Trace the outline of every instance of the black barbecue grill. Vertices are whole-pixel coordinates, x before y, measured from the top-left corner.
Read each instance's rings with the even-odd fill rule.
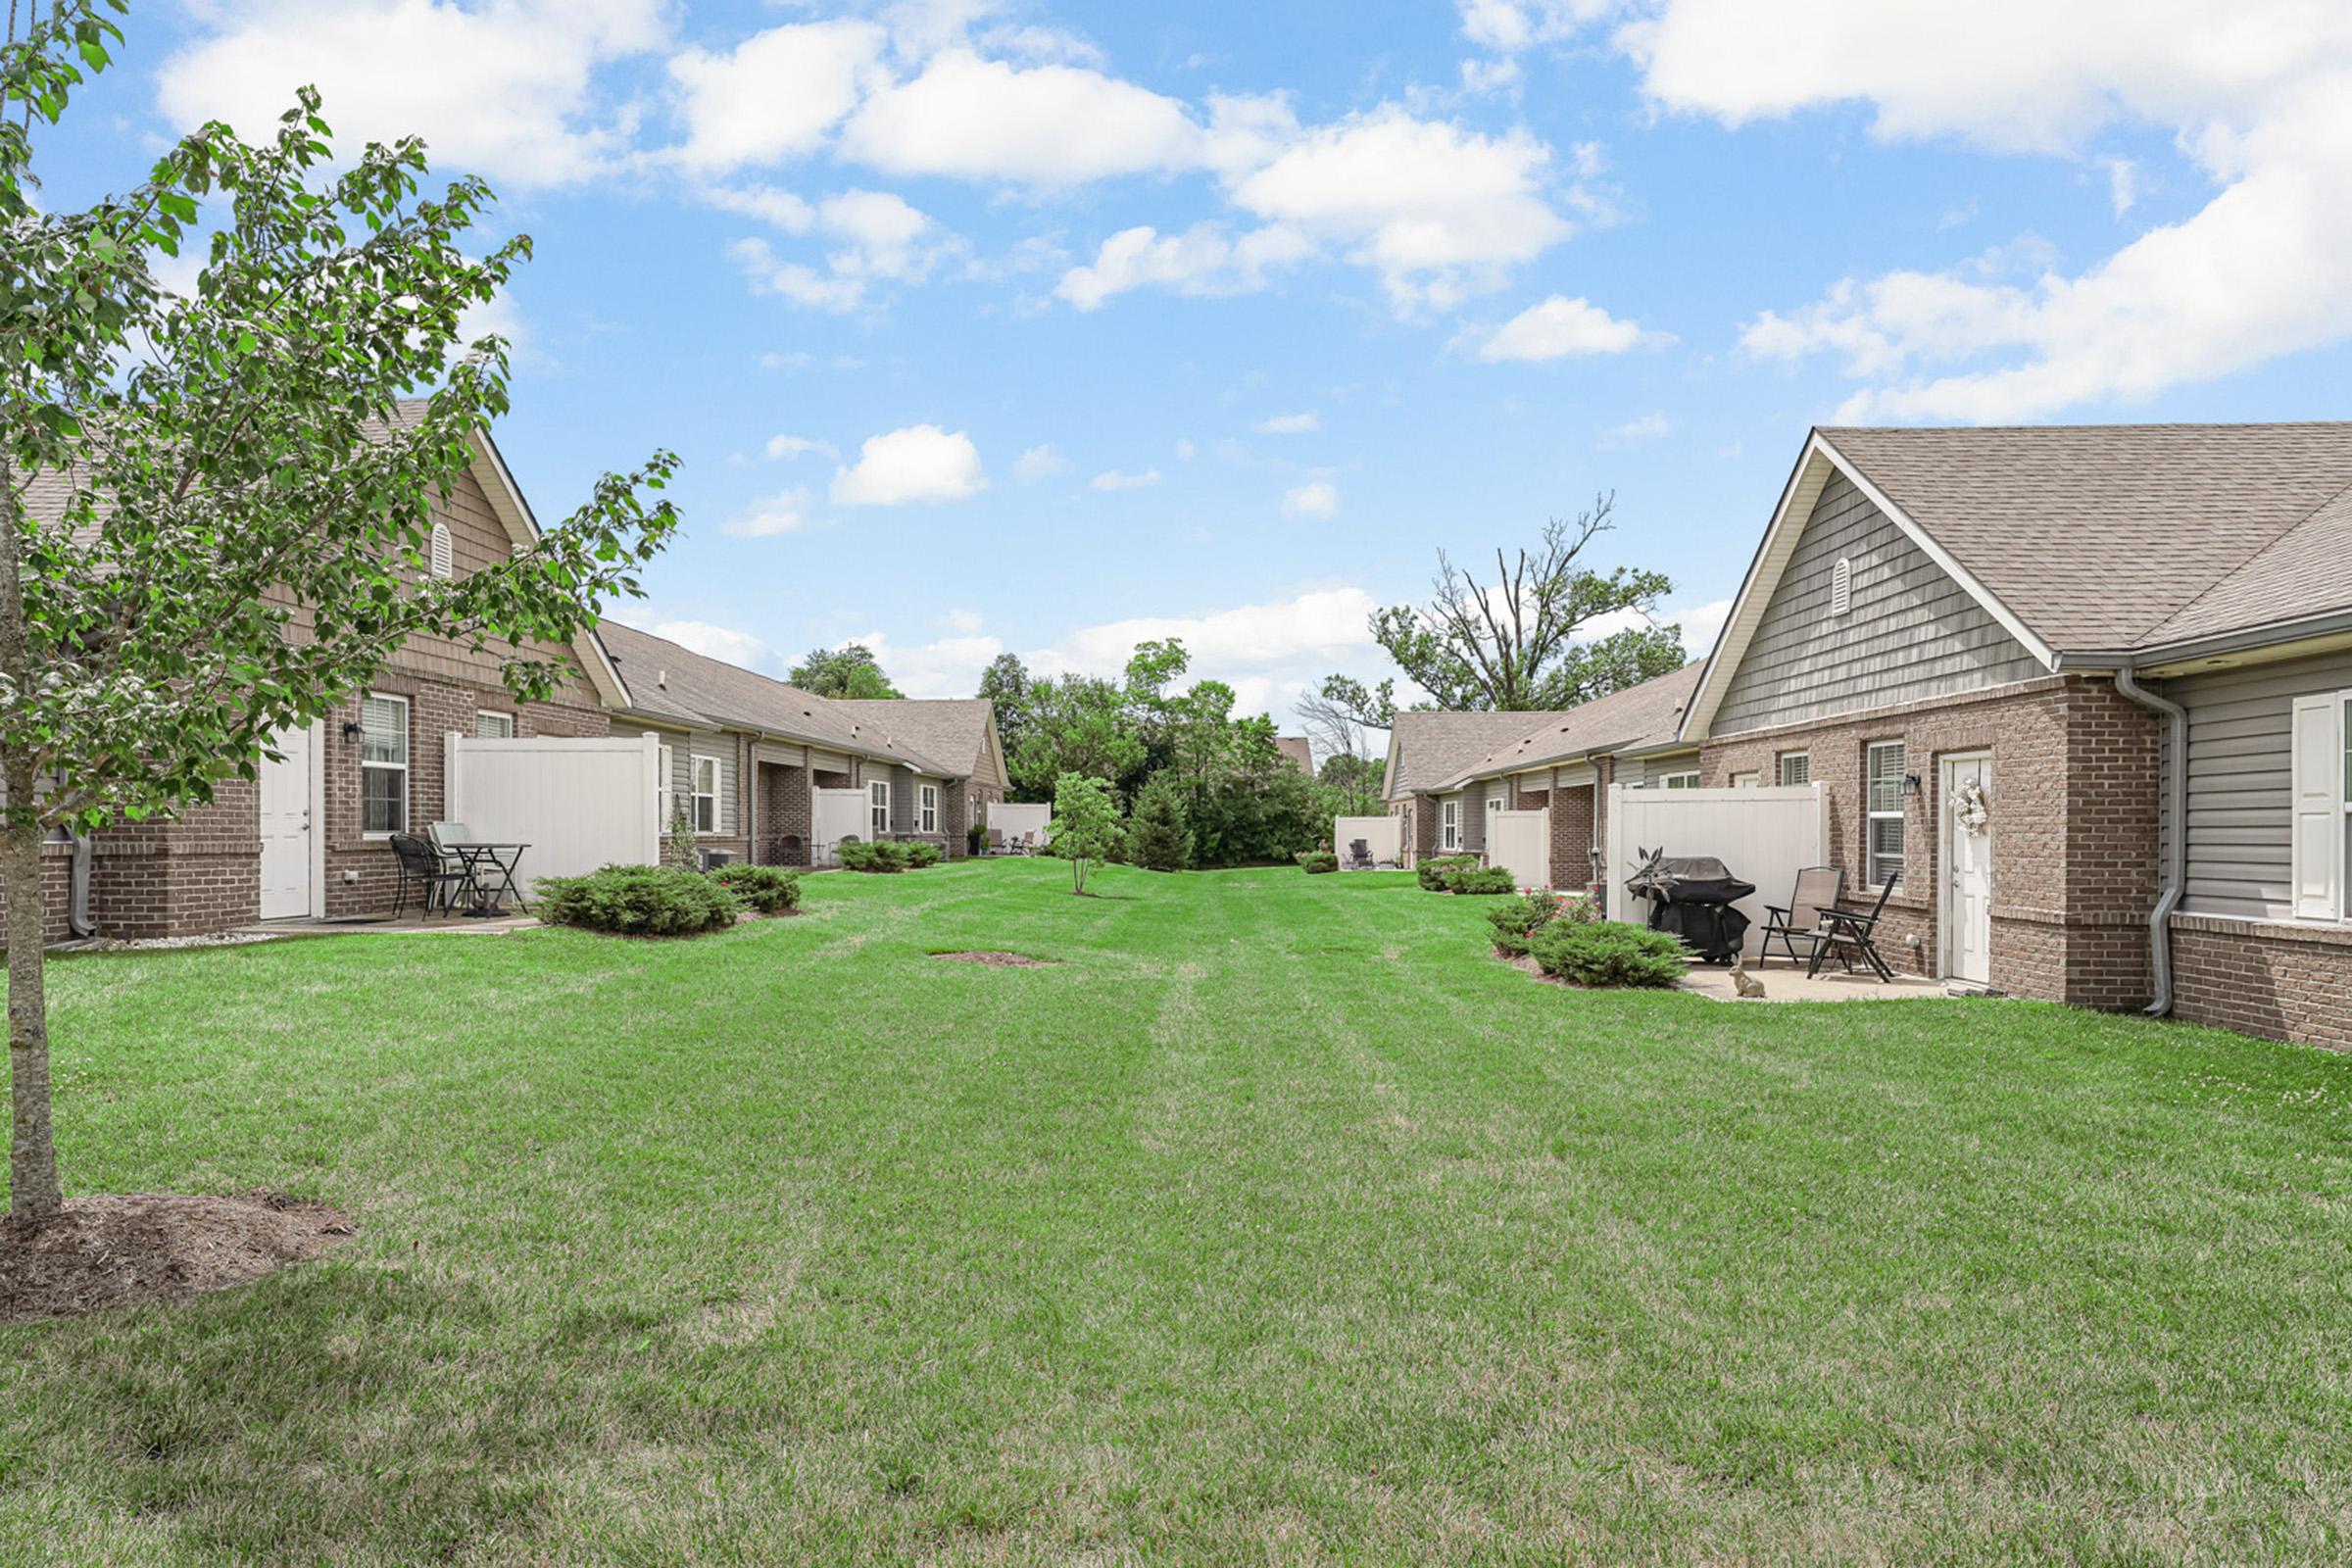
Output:
[[[1700,959],[1710,963],[1728,963],[1740,954],[1749,917],[1732,906],[1736,901],[1755,893],[1755,886],[1734,876],[1719,858],[1711,857],[1672,857],[1644,852],[1645,858],[1625,883],[1627,892],[1649,901],[1648,928],[1673,934]]]

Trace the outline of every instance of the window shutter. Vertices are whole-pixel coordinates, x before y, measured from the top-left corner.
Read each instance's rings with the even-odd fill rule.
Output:
[[[2342,705],[2334,695],[2296,699],[2292,710],[2291,775],[2292,909],[2296,919],[2336,920],[2341,910],[2343,808],[2337,789],[2343,764]]]

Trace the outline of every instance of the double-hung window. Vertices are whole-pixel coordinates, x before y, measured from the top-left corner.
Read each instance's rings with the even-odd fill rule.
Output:
[[[1808,785],[1810,781],[1809,766],[1809,753],[1798,752],[1781,754],[1778,760],[1779,781],[1782,786],[1788,787]]]
[[[876,841],[887,839],[891,830],[891,787],[889,781],[882,779],[868,781],[870,837]]]
[[[491,710],[476,710],[476,738],[512,738],[514,734],[514,714]]]
[[[923,834],[932,834],[938,832],[939,791],[937,785],[923,784],[918,787],[918,814],[917,831]]]
[[[1668,789],[1694,789],[1699,787],[1700,773],[1694,770],[1664,774],[1658,781],[1661,787]]]
[[[716,757],[699,756],[692,758],[692,825],[697,834],[716,834],[720,826],[719,801],[721,764]]]
[[[363,836],[381,837],[408,831],[410,702],[404,697],[370,694],[362,701],[361,789]]]
[[[1873,887],[1902,886],[1906,846],[1904,809],[1905,743],[1895,741],[1870,744],[1866,757],[1866,801],[1868,884]]]
[[[1441,848],[1447,852],[1459,850],[1460,841],[1459,800],[1449,799],[1443,802],[1441,808]]]

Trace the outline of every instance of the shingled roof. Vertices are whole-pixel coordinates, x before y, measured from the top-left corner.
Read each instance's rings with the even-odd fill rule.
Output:
[[[835,710],[882,728],[930,757],[955,765],[956,772],[964,776],[978,775],[986,764],[992,779],[1000,771],[988,760],[992,757],[991,733],[995,720],[993,704],[985,699],[953,700],[939,699],[833,699],[828,706]]]
[[[2125,651],[2352,608],[2352,576],[2339,550],[2349,521],[2340,507],[2352,480],[2352,421],[2307,423],[1937,428],[1823,428],[1818,435],[2050,648],[2061,651]]]
[[[1391,730],[1386,785],[1387,798],[1395,800],[1410,794],[1434,790],[1494,751],[1514,744],[1534,727],[1563,719],[1566,712],[1535,710],[1495,711],[1397,711]]]
[[[1672,673],[1600,697],[1565,712],[1542,715],[1544,722],[1512,743],[1495,749],[1442,782],[1438,788],[1452,789],[1477,778],[1498,776],[1587,756],[1598,751],[1614,751],[1673,736],[1704,665],[1695,662]],[[1520,714],[1523,719],[1540,715]]]
[[[644,713],[711,728],[749,729],[903,763],[925,772],[956,777],[968,776],[969,767],[941,760],[899,735],[899,725],[886,726],[846,710],[863,705],[833,702],[794,686],[699,654],[674,641],[609,620],[601,625],[602,636],[629,690],[632,708]]]

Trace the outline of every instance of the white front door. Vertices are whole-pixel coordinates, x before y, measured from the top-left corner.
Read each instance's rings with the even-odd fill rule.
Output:
[[[307,727],[288,730],[274,739],[284,760],[261,760],[259,780],[259,826],[261,842],[259,914],[264,919],[303,916],[312,913],[312,854],[313,730]]]
[[[1942,764],[1941,801],[1944,866],[1941,912],[1946,978],[1981,985],[1989,983],[1989,913],[1992,888],[1991,760],[1985,756],[1946,759]],[[1983,828],[1973,828],[1962,820],[1963,791],[1973,784],[1988,806]]]

